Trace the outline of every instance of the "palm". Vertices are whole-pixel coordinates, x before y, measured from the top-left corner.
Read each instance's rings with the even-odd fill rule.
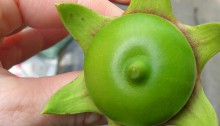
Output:
[[[30,123],[34,121],[35,118],[36,120],[37,115],[36,111],[39,111],[38,104],[39,104],[38,99],[35,99],[34,96],[36,90],[33,88],[33,84],[31,90],[24,90],[31,87],[28,87],[28,85],[23,85],[25,84],[21,83],[21,80],[15,77],[11,76],[4,76],[4,77],[0,79],[1,86],[0,89],[1,93],[0,94],[1,103],[0,101],[0,112],[1,110],[0,117],[2,122],[3,120],[2,124],[10,126],[12,125],[13,126],[17,124],[21,124],[25,126],[30,125]],[[28,117],[30,116],[30,112],[31,113],[33,118]],[[31,100],[31,98],[33,99],[35,100]],[[32,90],[34,89],[35,91]],[[28,118],[28,122],[27,120]]]

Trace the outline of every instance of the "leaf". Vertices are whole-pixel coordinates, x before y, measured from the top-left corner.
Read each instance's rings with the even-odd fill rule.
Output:
[[[44,109],[42,113],[45,114],[75,114],[85,112],[93,112],[100,113],[98,109],[96,107],[88,94],[85,83],[84,79],[84,75],[82,72],[77,79],[76,79],[72,82],[68,84],[55,93],[48,102]]]
[[[105,17],[89,9],[78,4],[66,3],[57,3],[56,6],[57,8],[63,23],[67,29],[73,37],[79,43],[85,54],[93,39],[96,34],[104,25],[110,21],[110,18]]]
[[[141,13],[154,14],[162,17],[171,21],[176,21],[176,17],[175,19],[172,9],[171,0],[131,0],[131,2],[128,8],[125,13],[125,14],[134,13]]]
[[[190,99],[184,108],[180,111],[178,115],[177,115],[167,123],[166,122],[166,126],[172,125],[177,126],[218,126],[218,122],[217,117],[215,111],[205,95],[200,82],[199,80],[196,85],[195,89]]]
[[[191,44],[193,47],[195,54],[196,52],[196,57],[198,61],[199,68],[199,72],[201,72],[208,60],[211,58],[220,51],[220,23],[207,23],[209,24],[204,24],[193,27],[187,26],[185,26],[186,32],[187,35],[191,42]]]

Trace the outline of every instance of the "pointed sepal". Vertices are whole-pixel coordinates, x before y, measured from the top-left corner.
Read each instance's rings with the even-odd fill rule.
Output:
[[[190,99],[184,108],[173,118],[165,125],[162,126],[172,125],[177,126],[218,126],[218,120],[215,111],[210,103],[207,98],[203,90],[200,82],[198,80],[198,83],[197,83],[194,91]]]
[[[208,60],[211,58],[220,51],[220,23],[207,23],[209,24],[204,24],[192,27],[188,26],[185,26],[187,36],[190,40],[198,61],[199,68],[199,72],[201,72]]]
[[[100,113],[96,106],[94,104],[92,100],[88,94],[85,83],[84,79],[84,75],[82,72],[77,79],[76,79],[72,82],[68,84],[56,92],[50,99],[44,108],[42,112],[44,114],[74,114],[86,112],[93,112]]]
[[[125,14],[134,13],[141,13],[154,14],[162,17],[171,21],[176,21],[176,19],[173,13],[171,2],[171,0],[131,0],[130,4],[128,8],[125,13]]]
[[[110,19],[99,14],[89,9],[78,4],[66,3],[57,3],[56,6],[59,13],[62,21],[65,26],[70,33],[73,37],[78,43],[79,43],[85,54],[87,50],[94,37],[99,30],[107,23],[108,23]]]
[[[109,126],[124,126],[122,125],[121,125],[115,122],[108,118],[107,117],[108,125]]]

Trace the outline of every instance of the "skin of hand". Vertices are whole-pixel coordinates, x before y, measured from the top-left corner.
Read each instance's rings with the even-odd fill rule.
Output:
[[[113,2],[124,4],[128,4],[129,0],[110,0],[112,1],[104,0],[0,0],[0,101],[0,126],[64,126],[92,126],[106,123],[105,119],[99,115],[91,113],[87,113],[76,115],[42,115],[40,114],[44,106],[52,94],[54,93],[63,86],[78,76],[78,72],[67,73],[50,77],[34,78],[19,78],[12,74],[6,70],[14,65],[23,61],[42,50],[47,48],[55,44],[69,34],[64,28],[57,13],[54,3],[59,2],[71,2],[80,4],[88,7],[106,16],[115,16],[120,15],[124,12],[112,3]],[[27,25],[29,28],[24,29]]]

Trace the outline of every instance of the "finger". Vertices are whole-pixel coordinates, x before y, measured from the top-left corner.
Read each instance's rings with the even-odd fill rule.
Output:
[[[130,4],[130,0],[109,0],[116,3],[121,4],[127,5]]]
[[[107,123],[106,119],[102,116],[95,113],[80,113],[82,114],[66,115],[42,115],[42,117],[40,121],[39,121],[37,125],[30,125],[33,126],[65,126],[99,126],[107,124]]]
[[[17,5],[14,0],[0,0],[0,23],[1,21],[0,26],[0,37],[3,36],[5,36],[11,33],[22,25],[22,18],[20,14],[19,7],[18,9]]]
[[[62,27],[62,24],[59,18],[59,16],[56,9],[54,4],[57,2],[71,2],[81,4],[90,8],[98,12],[107,16],[114,16],[119,15],[124,12],[112,3],[106,0],[61,0],[28,0],[30,1],[24,0],[19,0],[18,4],[20,9],[21,14],[23,18],[24,23],[32,27],[39,28],[47,28]]]
[[[0,60],[2,63],[3,67],[7,69],[14,65],[19,63],[32,56],[40,51],[45,49],[51,46],[61,40],[68,34],[66,30],[60,29],[37,29],[27,28],[20,32],[4,39],[0,47]]]
[[[28,0],[30,1],[24,0],[0,0],[0,23],[1,21],[0,27],[1,31],[0,32],[0,37],[2,37],[10,34],[21,27],[23,25],[27,25],[36,28],[58,28],[63,27],[62,23],[61,22],[57,11],[55,7],[55,3],[58,2],[67,2],[78,3],[86,6],[98,12],[107,16],[114,16],[119,15],[124,12],[123,11],[109,1],[105,0],[99,1],[101,0]]]

